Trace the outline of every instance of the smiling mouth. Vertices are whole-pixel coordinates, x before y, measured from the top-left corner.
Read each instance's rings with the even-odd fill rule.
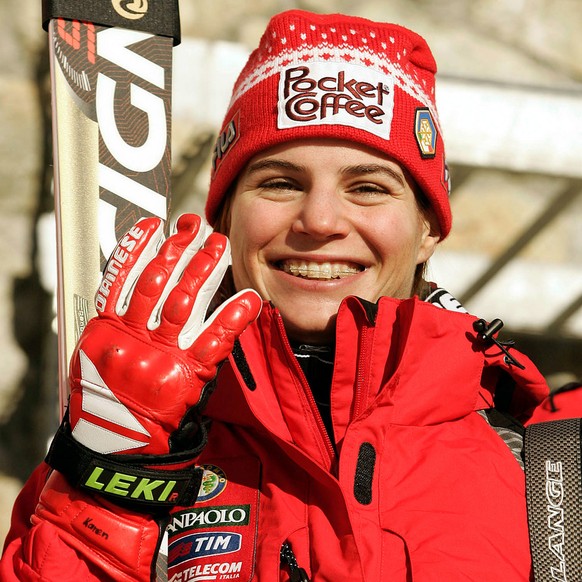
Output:
[[[355,275],[363,271],[364,267],[356,264],[339,262],[339,263],[306,261],[300,260],[286,260],[277,263],[278,268],[291,275],[302,278],[311,279],[327,280],[344,278]]]

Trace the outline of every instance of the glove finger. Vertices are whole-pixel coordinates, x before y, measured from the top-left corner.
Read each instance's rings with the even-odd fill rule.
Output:
[[[167,298],[183,276],[184,272],[191,260],[198,252],[209,235],[212,231],[211,227],[197,215],[189,214],[187,215],[182,215],[178,220],[176,227],[176,232],[192,232],[197,229],[196,237],[186,246],[181,254],[155,307],[152,312],[147,324],[148,329],[152,330],[157,328],[161,321],[161,313]]]
[[[230,261],[230,244],[226,236],[218,233],[212,233],[205,242],[204,247],[197,252],[183,272],[180,280],[168,297],[162,310],[160,324],[155,336],[162,341],[179,346],[182,350],[189,346],[197,335],[204,322],[209,304],[221,283]]]
[[[139,219],[135,224],[119,241],[108,261],[103,272],[103,276],[95,298],[96,311],[101,314],[114,313],[121,316],[125,311],[136,282],[146,265],[156,253],[164,239],[163,229],[164,225],[162,220],[155,217]]]
[[[235,341],[247,327],[251,323],[257,318],[260,313],[262,305],[262,300],[259,294],[251,289],[245,289],[232,297],[220,306],[204,324],[193,344],[188,349],[188,357],[200,365],[196,375],[205,382],[210,382],[216,374],[217,366],[228,357],[232,351]]]
[[[149,322],[158,320],[161,307],[165,299],[180,277],[191,256],[201,247],[206,233],[206,227],[198,215],[188,214],[180,217],[176,225],[176,231],[162,244],[154,258],[151,259],[136,282],[135,289],[124,316],[125,322],[141,327],[147,326],[156,327]]]

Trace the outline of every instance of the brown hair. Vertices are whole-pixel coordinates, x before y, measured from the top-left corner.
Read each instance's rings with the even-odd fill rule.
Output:
[[[421,190],[413,180],[412,185],[419,210],[423,216],[429,223],[431,230],[431,235],[439,232],[437,219],[429,200],[422,190]],[[428,260],[417,265],[415,271],[412,288],[412,296],[416,295],[423,300],[427,292],[429,285],[425,278],[426,273],[428,266]]]

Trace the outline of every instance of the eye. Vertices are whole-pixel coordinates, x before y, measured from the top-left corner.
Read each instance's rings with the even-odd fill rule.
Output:
[[[270,190],[295,190],[300,189],[300,186],[293,180],[286,178],[272,178],[264,181],[260,184],[260,188]]]
[[[303,191],[301,183],[291,178],[280,176],[276,177],[270,177],[259,181],[257,190],[263,198],[270,199],[274,201],[286,201],[294,199]]]
[[[363,204],[379,204],[404,194],[406,189],[406,182],[402,173],[398,167],[390,165],[371,163],[369,164],[357,164],[353,166],[349,166],[344,170],[345,179],[345,191],[356,200],[353,202]]]
[[[394,195],[394,192],[386,186],[375,182],[360,182],[351,186],[348,190],[349,194],[357,204],[372,204],[381,203],[388,199],[389,197]]]
[[[389,194],[389,191],[384,187],[374,183],[363,183],[359,184],[352,188],[353,192],[361,193],[378,194]]]

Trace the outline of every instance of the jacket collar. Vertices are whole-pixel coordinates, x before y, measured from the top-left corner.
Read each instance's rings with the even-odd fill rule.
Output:
[[[372,408],[382,408],[385,422],[417,426],[450,421],[503,401],[508,412],[525,422],[548,391],[544,378],[527,357],[512,349],[525,368],[521,369],[507,362],[504,354],[495,344],[482,342],[474,329],[475,317],[460,311],[449,311],[415,298],[404,300],[383,298],[375,305],[354,297],[348,297],[342,304],[338,313],[336,337],[336,356],[332,389],[332,404],[336,441],[340,441],[349,424]],[[258,320],[247,329],[240,338],[240,348],[222,370],[217,395],[211,397],[207,412],[210,417],[239,424],[258,425],[286,440],[294,439],[294,427],[301,426],[301,434],[319,429],[310,412],[309,390],[285,335],[281,318],[276,308],[266,303]]]

